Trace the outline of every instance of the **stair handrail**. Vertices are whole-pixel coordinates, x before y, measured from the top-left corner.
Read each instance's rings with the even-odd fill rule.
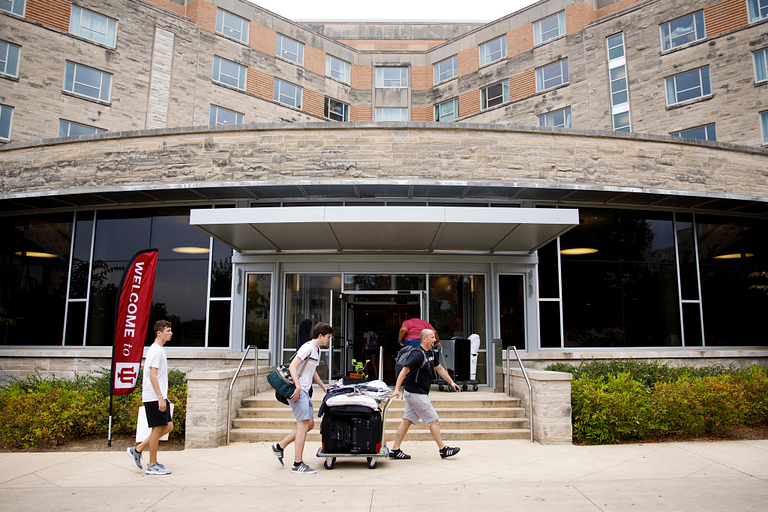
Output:
[[[257,395],[258,362],[258,346],[254,345],[248,345],[245,350],[238,367],[229,386],[227,399],[228,405],[227,412],[226,435],[226,446],[230,445],[231,414],[232,403],[232,391],[236,380],[251,349],[255,349],[254,366],[254,395]]]
[[[531,442],[534,443],[534,399],[532,391],[532,386],[526,370],[519,355],[519,353],[515,345],[512,345],[507,348],[507,360],[509,366],[510,357],[509,348],[513,349],[520,368],[526,381],[529,392],[530,414],[529,422],[530,424],[530,434]],[[507,368],[510,376],[509,385],[509,389],[511,389],[511,368]]]

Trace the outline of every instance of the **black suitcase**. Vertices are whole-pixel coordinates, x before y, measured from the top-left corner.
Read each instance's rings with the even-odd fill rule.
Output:
[[[321,423],[322,451],[326,453],[338,453],[365,454],[378,453],[381,447],[382,429],[381,411],[362,406],[347,405],[327,408]]]

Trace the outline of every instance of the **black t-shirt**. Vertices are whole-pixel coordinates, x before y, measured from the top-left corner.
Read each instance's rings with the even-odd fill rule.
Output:
[[[434,350],[425,351],[421,346],[412,351],[406,364],[405,364],[410,370],[404,381],[403,386],[405,390],[411,393],[422,394],[428,394],[430,389],[432,377],[432,369],[439,364],[438,351]]]

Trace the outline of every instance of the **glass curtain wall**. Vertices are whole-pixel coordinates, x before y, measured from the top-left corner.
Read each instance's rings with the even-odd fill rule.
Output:
[[[261,349],[269,349],[269,339],[271,291],[272,278],[271,274],[253,273],[247,274],[247,288],[245,322],[245,346],[254,345]]]

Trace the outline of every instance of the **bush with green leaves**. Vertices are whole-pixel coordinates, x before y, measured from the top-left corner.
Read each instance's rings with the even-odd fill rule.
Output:
[[[108,430],[110,375],[109,369],[101,369],[85,375],[77,375],[71,380],[56,378],[42,378],[36,374],[21,380],[12,380],[0,388],[0,443],[16,448],[28,448],[60,445],[68,440],[94,435],[106,435]],[[131,434],[135,432],[138,410],[142,405],[140,386],[130,394],[113,397],[113,415],[112,434]],[[174,403],[174,428],[170,436],[183,436],[185,431],[187,386],[185,373],[175,370],[169,370],[168,399]]]
[[[550,365],[546,370],[573,373],[572,389],[573,439],[578,442],[601,444],[648,439],[659,439],[672,434],[696,435],[709,434],[721,434],[738,427],[768,423],[768,369],[756,365],[742,368],[724,367],[720,365],[708,367],[670,366],[668,362],[653,361],[614,360],[582,362],[579,366],[562,363]]]

